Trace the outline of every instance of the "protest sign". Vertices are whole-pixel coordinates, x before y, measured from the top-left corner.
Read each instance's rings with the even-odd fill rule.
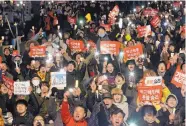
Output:
[[[112,10],[111,12],[110,10],[109,17],[111,18],[115,18],[115,16],[118,16],[119,12],[119,6],[117,5],[116,4]]]
[[[121,45],[121,43],[117,41],[101,41],[100,44],[101,54],[113,54],[118,55],[120,51]]]
[[[14,82],[14,95],[28,95],[31,93],[29,92],[30,82],[28,81],[24,81],[26,82]]]
[[[100,26],[104,27],[106,31],[110,31],[111,29],[111,24],[100,24]]]
[[[51,72],[51,88],[55,87],[59,89],[64,89],[65,86],[66,88],[66,71],[61,71],[59,72]]]
[[[149,101],[150,102],[157,101],[161,101],[162,95],[162,86],[140,86],[139,88],[138,86],[138,91],[139,101],[142,102]]]
[[[71,24],[76,24],[76,17],[72,17],[68,16],[67,19],[67,21]]]
[[[154,28],[158,27],[158,26],[160,23],[160,19],[158,15],[157,15],[153,17],[150,23],[151,23],[151,24]]]
[[[171,79],[171,83],[175,85],[175,86],[179,88],[180,86],[181,88],[184,83],[185,85],[186,80],[186,74],[184,74],[181,70],[177,69],[173,76],[172,81]]]
[[[160,76],[153,76],[149,77],[146,77],[145,80],[145,84],[143,85],[148,86],[155,86],[162,85],[162,77]]]
[[[6,76],[2,75],[2,79],[5,85],[9,90],[13,91],[14,87],[13,88],[14,84],[14,81],[10,78],[9,78]]]
[[[158,10],[150,8],[146,8],[148,9],[144,9],[143,14],[143,15],[149,17],[147,16],[152,16],[152,17],[158,14]]]
[[[137,35],[139,38],[149,36],[147,35],[151,35],[152,31],[151,33],[151,26],[149,25],[145,26],[139,26],[137,27],[137,31],[138,35]]]
[[[46,47],[44,46],[34,46],[30,48],[30,56],[33,57],[45,57],[46,55]]]
[[[135,57],[138,57],[143,54],[143,49],[141,44],[137,44],[137,45],[129,47],[124,48],[124,59],[126,60],[135,59]]]
[[[91,40],[89,40],[88,43],[89,44],[91,48],[96,49],[96,44]]]
[[[82,40],[76,40],[70,39],[68,45],[69,43],[69,46],[71,50],[76,52],[83,51],[84,47],[85,48],[84,44]]]

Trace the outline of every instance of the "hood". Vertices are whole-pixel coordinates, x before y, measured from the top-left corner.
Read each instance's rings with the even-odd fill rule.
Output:
[[[167,97],[166,102],[167,104],[167,100],[171,97],[174,97],[175,98],[177,103],[176,106],[178,105],[178,100],[176,96],[177,95],[171,94]]]
[[[28,51],[30,48],[30,44],[33,43],[34,43],[35,47],[36,46],[40,44],[36,41],[34,40],[31,40],[27,41],[25,45],[25,49]]]

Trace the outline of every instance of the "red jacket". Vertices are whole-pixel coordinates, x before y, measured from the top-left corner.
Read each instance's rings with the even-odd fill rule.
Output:
[[[87,126],[87,122],[84,120],[78,122],[77,123],[71,115],[69,110],[69,106],[68,102],[63,101],[61,111],[61,116],[63,123],[67,126]]]

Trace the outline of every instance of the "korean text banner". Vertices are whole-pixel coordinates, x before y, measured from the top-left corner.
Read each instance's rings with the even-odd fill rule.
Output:
[[[138,92],[139,100],[140,102],[144,102],[148,101],[150,102],[157,101],[161,101],[162,95],[162,86],[142,86],[138,87]]]
[[[151,24],[154,28],[158,27],[158,26],[160,23],[160,19],[158,15],[157,15],[153,17],[150,23],[151,23]]]
[[[118,55],[119,54],[121,45],[120,42],[116,41],[101,41],[100,46],[101,50],[101,54],[113,54]]]
[[[30,50],[30,56],[33,57],[45,57],[46,55],[46,47],[44,46],[33,46],[35,47],[31,47]]]
[[[149,17],[147,16],[152,16],[152,17],[156,15],[157,15],[158,11],[158,10],[150,8],[148,8],[143,11],[143,15]]]
[[[79,40],[75,40],[71,39],[69,41],[69,46],[72,51],[78,52],[83,51],[83,50],[85,47],[83,41]]]
[[[9,78],[6,76],[2,75],[2,79],[5,85],[9,90],[13,91],[14,87],[14,81],[10,78]]]
[[[14,82],[14,94],[17,95],[29,95],[30,93],[29,92],[30,82],[28,81],[24,81],[26,82]]]
[[[175,85],[176,87],[180,87],[181,89],[182,85],[186,83],[186,74],[185,74],[178,69],[177,69],[175,73],[174,74],[173,79],[172,77],[171,83]]]
[[[124,60],[128,60],[135,59],[135,57],[138,57],[143,54],[142,44],[141,46],[141,44],[137,44],[137,45],[129,47],[124,48]]]
[[[137,31],[138,35],[137,35],[139,38],[143,37],[147,37],[147,36],[152,34],[151,30],[151,26],[149,25],[145,26],[137,26]]]

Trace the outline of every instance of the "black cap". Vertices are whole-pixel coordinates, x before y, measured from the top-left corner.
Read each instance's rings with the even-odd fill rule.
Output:
[[[107,98],[112,99],[112,97],[111,93],[104,93],[102,97],[103,99]]]
[[[73,67],[76,67],[76,65],[74,61],[69,61],[67,65],[71,64],[75,66]]]
[[[28,104],[27,101],[22,99],[20,101],[19,99],[16,103],[16,106],[19,104],[25,105],[27,108]]]
[[[128,60],[126,63],[127,66],[130,64],[136,65],[134,60]]]

